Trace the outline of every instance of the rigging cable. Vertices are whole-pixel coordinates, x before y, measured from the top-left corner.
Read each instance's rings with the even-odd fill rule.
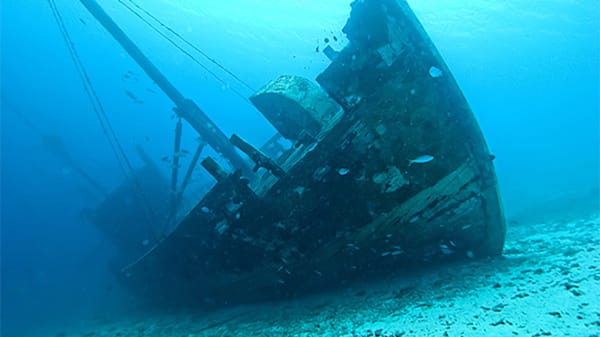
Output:
[[[214,59],[190,42],[183,37],[171,28],[165,24],[153,15],[132,0],[127,0],[131,3],[137,8],[142,11],[147,15],[168,31],[177,37],[190,47],[199,53],[212,63],[228,74],[235,79],[244,86],[253,92],[257,90],[252,87],[246,82],[225,67],[223,66]]]
[[[84,89],[88,97],[105,136],[126,178],[133,182],[138,194],[144,201],[144,211],[146,216],[151,219],[148,208],[148,202],[138,180],[135,175],[134,170],[113,128],[101,102],[94,88],[87,72],[76,49],[62,17],[58,9],[54,0],[48,0],[52,12],[62,36],[66,43],[71,58],[82,81]]]
[[[122,155],[124,158],[124,152],[120,144],[116,138],[114,131],[107,118],[100,100],[92,86],[88,75],[74,46],[74,44],[67,30],[61,15],[56,6],[54,0],[48,0],[49,4],[62,36],[66,43],[72,60],[81,79],[83,84],[84,90],[90,100],[93,109],[99,122],[103,132],[107,139],[111,148],[125,175],[128,176],[128,172],[125,163],[122,159]]]
[[[196,58],[161,31],[129,5],[125,4],[123,0],[118,0],[122,5],[136,16],[152,29],[165,39],[202,68],[218,81],[222,86],[227,87],[232,90],[232,92],[247,102],[250,103],[247,97],[242,94],[237,90],[229,86],[225,81],[203,64]],[[238,81],[240,83],[254,93],[256,90],[232,72],[213,59],[200,49],[188,41],[172,29],[163,23],[157,18],[131,0],[127,0],[134,6],[156,21],[158,24],[181,40],[186,44],[206,58],[211,62]]]

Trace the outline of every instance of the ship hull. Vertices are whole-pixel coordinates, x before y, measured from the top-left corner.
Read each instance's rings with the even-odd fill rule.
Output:
[[[259,178],[249,181],[238,170],[221,178],[189,214],[168,236],[143,256],[120,271],[120,280],[144,298],[163,304],[221,304],[285,298],[344,284],[353,279],[399,272],[410,268],[457,259],[479,258],[501,254],[504,242],[505,227],[493,161],[473,114],[447,66],[405,1],[356,1],[344,30],[350,42],[316,80],[329,99],[327,103],[300,79],[292,77],[281,78],[267,85],[251,98],[268,119],[281,126],[280,132],[296,139],[296,146],[274,159],[281,171],[263,170]],[[297,101],[300,110],[313,111],[298,126],[306,126],[306,133],[294,132],[268,108]],[[327,105],[327,113],[314,108],[317,102]]]

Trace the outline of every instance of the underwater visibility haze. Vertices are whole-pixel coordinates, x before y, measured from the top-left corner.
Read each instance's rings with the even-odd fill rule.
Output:
[[[220,170],[206,171],[205,155],[214,157],[216,166],[231,170],[231,161],[224,160],[198,136],[197,127],[182,121],[179,145],[173,143],[182,110],[133,59],[82,4],[94,1],[29,1],[7,0],[0,2],[1,204],[1,292],[0,325],[2,336],[78,336],[74,330],[93,330],[92,323],[101,325],[160,311],[166,307],[146,306],[137,293],[119,281],[123,249],[131,256],[141,256],[165,238],[160,235],[174,230],[214,184]],[[454,78],[481,129],[495,171],[507,232],[506,259],[516,252],[515,244],[537,230],[564,230],[576,222],[590,231],[581,246],[598,242],[598,215],[600,211],[600,2],[592,0],[491,1],[411,0],[407,1],[446,64],[426,68],[429,80]],[[178,91],[194,102],[222,131],[227,140],[234,134],[258,149],[278,132],[295,140],[277,142],[282,149],[299,148],[319,138],[318,134],[279,126],[259,111],[255,93],[281,75],[297,75],[335,91],[328,68],[362,29],[344,30],[352,9],[350,0],[305,1],[232,0],[210,1],[172,0],[165,1],[98,0],[99,4]],[[447,159],[425,151],[430,144],[415,144],[424,151],[403,157],[404,175],[443,163]],[[177,182],[189,182],[178,197],[178,214],[169,214],[173,196],[168,192],[174,168],[179,169]],[[590,336],[600,333],[600,308],[593,307],[583,321]],[[99,228],[94,222],[121,218],[130,232]],[[392,193],[409,182],[375,174],[388,184],[376,193]],[[363,166],[336,166],[332,180],[354,176]],[[261,169],[280,179],[281,167],[260,157]],[[356,190],[348,188],[335,194],[339,205],[354,199]],[[441,253],[460,251],[453,240],[440,239]],[[201,163],[185,177],[197,148],[203,149]],[[219,322],[188,335],[203,336],[229,319],[214,319]],[[374,130],[381,136],[393,129],[394,122],[379,124]],[[232,150],[232,157],[246,158],[247,151],[232,139],[239,149]],[[589,267],[591,285],[600,286],[598,271]],[[597,265],[599,250],[590,249],[585,258]],[[143,207],[128,192],[144,190]],[[347,110],[358,109],[360,102],[338,101]],[[534,253],[538,246],[531,244],[518,249],[521,254]],[[364,212],[374,218],[383,213],[381,205]],[[470,124],[464,127],[465,143],[474,138]],[[400,248],[376,254],[380,257],[403,254]],[[425,217],[425,210],[406,220],[411,224]],[[439,335],[421,327],[414,336]],[[462,137],[448,130],[433,128],[447,137]],[[221,235],[230,228],[219,221],[215,229]],[[309,195],[302,186],[296,186],[293,193]],[[330,202],[315,195],[311,204]],[[378,168],[391,176],[395,166]],[[356,257],[367,252],[350,245]],[[278,272],[285,271],[286,259],[281,258]],[[577,298],[562,299],[568,309]],[[368,146],[369,159],[380,153]],[[424,324],[438,327],[438,317]],[[332,229],[331,240],[344,236]],[[354,8],[375,0],[356,1]],[[546,239],[556,244],[556,236],[550,233]],[[124,241],[115,243],[110,236],[118,235]],[[361,218],[359,210],[345,216]],[[149,237],[135,236],[147,228]],[[419,140],[433,139],[426,131]],[[585,294],[599,300],[599,292]],[[564,309],[563,316],[578,316]],[[446,308],[445,314],[452,316],[453,308]],[[369,297],[359,290],[357,298]],[[326,271],[312,270],[319,277]],[[246,263],[231,270],[245,269]],[[328,335],[325,330],[312,335]]]

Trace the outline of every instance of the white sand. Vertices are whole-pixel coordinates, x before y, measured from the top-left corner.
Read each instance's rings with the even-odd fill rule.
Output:
[[[196,337],[211,336],[485,336],[600,336],[600,218],[598,214],[584,219],[566,220],[534,224],[510,224],[504,257],[487,260],[466,261],[418,272],[411,276],[396,277],[373,284],[362,284],[337,292],[284,303],[242,306],[224,309],[208,314],[155,315],[98,325],[83,323],[78,329],[66,329],[58,334],[54,332],[47,336],[121,336],[125,337],[160,336]]]

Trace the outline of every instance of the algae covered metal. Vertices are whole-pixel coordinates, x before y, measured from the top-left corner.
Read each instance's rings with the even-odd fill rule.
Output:
[[[359,277],[387,274],[394,270],[457,258],[475,258],[501,254],[504,241],[505,227],[491,155],[469,106],[444,61],[405,1],[397,0],[364,0],[353,2],[351,15],[343,29],[350,43],[338,53],[330,52],[331,65],[313,81],[295,76],[282,76],[270,82],[249,98],[292,146],[286,149],[275,139],[257,149],[234,134],[229,141],[251,158],[255,173],[252,177],[240,168],[228,173],[211,158],[205,158],[201,163],[218,181],[175,229],[132,264],[123,267],[119,273],[121,281],[144,298],[163,304],[230,303],[289,297],[326,287],[334,287]]]

